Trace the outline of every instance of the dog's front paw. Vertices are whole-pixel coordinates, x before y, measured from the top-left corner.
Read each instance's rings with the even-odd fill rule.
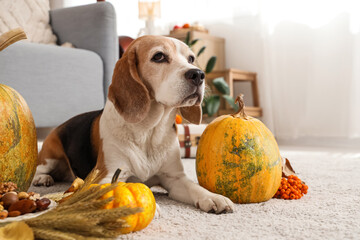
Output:
[[[218,213],[216,214],[225,213],[231,213],[235,210],[234,204],[230,199],[221,195],[211,193],[213,194],[208,195],[203,198],[199,199],[197,203],[196,204],[197,207],[206,212],[211,213]]]
[[[54,185],[54,181],[52,177],[50,175],[44,174],[40,174],[42,175],[37,175],[35,176],[33,181],[33,185],[38,186],[48,186],[46,187]]]

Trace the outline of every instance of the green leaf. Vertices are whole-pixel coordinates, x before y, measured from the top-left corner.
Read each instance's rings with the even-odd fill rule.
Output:
[[[211,72],[213,69],[215,65],[217,57],[216,59],[216,56],[213,56],[208,60],[205,71],[206,74]]]
[[[217,90],[223,94],[225,94],[229,95],[230,91],[228,84],[226,83],[223,77],[219,77],[221,78],[217,78],[212,81],[213,84]]]
[[[206,104],[207,103],[203,102],[202,107],[202,114],[207,114]]]
[[[229,104],[235,111],[237,111],[239,107],[236,103],[235,105],[235,99],[229,95],[222,95],[222,96]]]
[[[216,113],[219,109],[220,105],[220,96],[216,95],[212,95],[206,99],[205,105],[206,107],[206,111],[209,117],[210,117]]]
[[[184,41],[186,45],[188,45],[190,47],[189,43],[190,41],[190,31],[189,31],[186,36],[185,41]]]
[[[206,48],[206,46],[203,46],[199,51],[197,54],[197,58],[198,57],[203,53]]]
[[[197,43],[199,39],[194,39],[194,40],[190,42],[189,47],[191,47]]]

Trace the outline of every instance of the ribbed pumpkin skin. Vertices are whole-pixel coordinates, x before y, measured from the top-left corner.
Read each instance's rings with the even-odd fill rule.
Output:
[[[209,124],[202,135],[198,146],[196,158],[196,171],[199,184],[210,191],[216,193],[229,197],[234,203],[254,203],[266,201],[273,197],[280,184],[282,173],[281,162],[281,158],[276,140],[270,131],[258,120],[249,116],[247,120],[241,117],[235,117],[228,115],[219,117]]]
[[[0,182],[4,182],[11,181],[17,184],[19,189],[22,191],[27,191],[30,185],[36,170],[37,160],[37,141],[35,124],[30,110],[25,101],[15,90],[7,86],[0,84]]]
[[[138,207],[143,208],[142,212],[132,215],[128,216],[124,218],[127,222],[130,227],[124,228],[120,230],[123,234],[141,230],[145,228],[152,220],[155,214],[156,204],[154,196],[151,190],[145,185],[141,183],[127,183],[119,182],[117,187],[113,190],[108,192],[107,194],[103,195],[101,199],[106,199],[110,197],[114,197],[114,200],[103,207],[106,209],[110,209],[119,207],[124,206],[133,207],[131,208]],[[108,183],[101,185],[101,189],[111,185]]]

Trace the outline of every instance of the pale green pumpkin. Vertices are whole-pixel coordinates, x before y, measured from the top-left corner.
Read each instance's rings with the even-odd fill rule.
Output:
[[[31,183],[36,170],[37,160],[37,143],[36,130],[33,118],[29,108],[25,101],[20,94],[10,87],[0,84],[0,182],[5,182],[10,181],[16,183],[20,191],[27,191]]]
[[[277,143],[271,131],[259,120],[245,115],[244,110],[244,105],[242,99],[238,97],[240,108],[239,112],[234,115],[225,115],[217,118],[209,124],[202,135],[198,146],[196,158],[196,170],[199,184],[210,191],[216,193],[229,197],[234,203],[254,203],[266,201],[273,197],[280,184],[282,173],[281,162],[281,158]]]

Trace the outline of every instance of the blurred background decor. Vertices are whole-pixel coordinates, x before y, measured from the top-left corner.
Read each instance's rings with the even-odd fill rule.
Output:
[[[140,0],[138,1],[139,15],[139,19],[144,20],[145,20],[145,28],[141,29],[138,35],[139,36],[144,35],[142,34],[148,35],[152,35],[156,34],[155,23],[155,19],[161,17],[161,13],[160,0]]]

